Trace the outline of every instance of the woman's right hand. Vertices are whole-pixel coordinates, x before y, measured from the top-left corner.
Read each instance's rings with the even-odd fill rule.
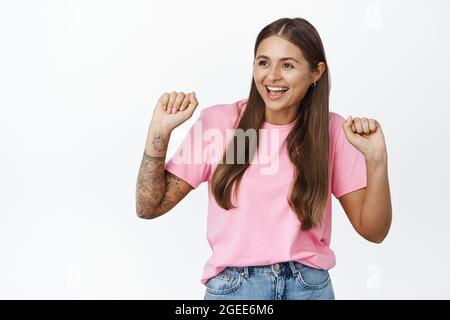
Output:
[[[151,121],[151,126],[155,126],[162,130],[170,132],[178,126],[188,120],[192,115],[198,105],[198,102],[194,92],[186,94],[182,92],[178,92],[173,91],[170,94],[166,92],[160,97],[155,107]]]

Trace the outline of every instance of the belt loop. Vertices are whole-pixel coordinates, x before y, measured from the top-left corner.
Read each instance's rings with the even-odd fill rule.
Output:
[[[244,277],[247,278],[249,277],[249,270],[248,266],[247,266],[243,267],[243,269]]]
[[[298,272],[298,270],[295,265],[293,261],[289,261],[289,265],[291,269],[293,275],[296,275]]]

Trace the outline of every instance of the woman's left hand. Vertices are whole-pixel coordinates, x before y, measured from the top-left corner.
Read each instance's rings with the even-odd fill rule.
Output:
[[[344,132],[348,141],[358,150],[363,153],[366,157],[370,155],[375,154],[382,152],[386,152],[386,146],[384,136],[379,123],[375,119],[359,118],[352,118],[350,115],[343,124]]]

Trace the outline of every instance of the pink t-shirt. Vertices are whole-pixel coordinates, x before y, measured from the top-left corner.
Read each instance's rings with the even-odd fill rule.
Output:
[[[203,284],[229,266],[252,266],[265,265],[293,260],[317,268],[328,270],[335,265],[335,254],[330,248],[331,232],[331,193],[337,198],[347,193],[366,187],[366,168],[364,156],[347,141],[342,126],[345,119],[336,113],[329,112],[330,155],[329,162],[329,193],[322,226],[305,232],[300,229],[300,222],[294,211],[289,207],[288,198],[294,174],[294,169],[287,152],[287,136],[297,120],[287,125],[275,125],[265,122],[262,127],[263,134],[253,162],[243,175],[240,185],[237,199],[233,196],[233,204],[238,207],[227,211],[219,206],[208,188],[207,239],[212,250],[212,255],[206,263],[201,280]],[[226,146],[226,142],[231,140],[235,120],[246,105],[246,99],[230,104],[219,104],[202,109],[199,117],[174,155],[166,164],[165,169],[196,188],[203,182],[208,181],[208,186],[215,168]]]

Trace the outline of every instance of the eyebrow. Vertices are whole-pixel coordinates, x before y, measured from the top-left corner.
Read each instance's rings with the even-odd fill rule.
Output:
[[[299,63],[295,58],[291,57],[284,57],[279,59],[281,61],[292,60],[299,64]],[[267,56],[263,55],[258,55],[260,56],[257,56],[256,60],[261,59],[261,58],[270,60],[271,59]]]

